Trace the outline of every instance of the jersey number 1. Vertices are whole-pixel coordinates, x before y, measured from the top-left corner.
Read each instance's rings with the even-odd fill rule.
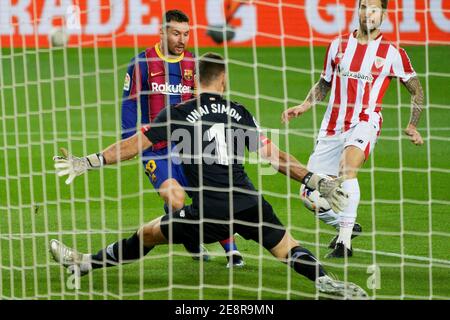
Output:
[[[229,165],[229,161],[227,151],[227,146],[225,134],[225,128],[224,123],[215,123],[211,128],[206,131],[208,140],[210,141],[215,140],[215,147],[218,164],[225,165]]]

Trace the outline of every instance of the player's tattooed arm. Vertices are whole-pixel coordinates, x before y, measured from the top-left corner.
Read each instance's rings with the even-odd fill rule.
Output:
[[[310,91],[306,99],[306,103],[307,102],[312,106],[319,102],[323,101],[326,97],[328,93],[331,89],[331,83],[327,82],[325,79],[321,78],[320,79],[313,87]]]
[[[421,114],[423,110],[424,100],[424,93],[418,77],[414,77],[404,83],[405,86],[411,95],[411,113],[410,124],[416,127],[419,121]]]
[[[416,145],[423,145],[423,140],[420,134],[416,129],[422,112],[424,107],[424,93],[418,77],[414,77],[404,83],[405,86],[411,95],[411,115],[409,123],[404,133],[408,136],[412,143]]]

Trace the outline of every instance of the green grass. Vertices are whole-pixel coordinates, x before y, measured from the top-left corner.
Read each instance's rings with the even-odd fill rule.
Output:
[[[260,249],[258,245],[238,237],[238,245],[246,260],[245,268],[231,272],[225,268],[226,260],[218,243],[206,246],[217,256],[209,263],[194,262],[180,246],[156,248],[139,263],[96,271],[82,280],[79,292],[66,287],[68,276],[48,255],[48,239],[58,238],[82,251],[96,251],[111,242],[129,235],[142,223],[162,214],[162,203],[145,176],[138,160],[78,177],[71,188],[55,176],[51,157],[64,145],[78,155],[96,152],[120,137],[120,93],[127,63],[135,53],[135,49],[117,49],[115,57],[111,49],[78,49],[47,51],[1,49],[0,69],[0,298],[105,299],[129,298],[162,299],[294,299],[317,298],[313,285]],[[407,50],[426,90],[429,106],[419,124],[427,143],[422,148],[414,146],[400,134],[409,119],[409,96],[394,80],[386,95],[383,131],[376,150],[360,175],[362,199],[357,219],[364,227],[364,235],[353,241],[355,256],[347,263],[322,259],[327,252],[326,245],[335,232],[327,226],[320,223],[301,204],[297,197],[299,184],[280,175],[258,177],[256,165],[246,165],[247,170],[259,189],[263,189],[280,218],[297,238],[320,257],[328,269],[342,279],[346,278],[366,287],[368,265],[378,265],[381,276],[381,289],[368,291],[379,298],[449,298],[450,236],[449,204],[450,130],[448,112],[450,97],[448,78],[436,75],[424,76],[426,72],[450,74],[450,65],[443,63],[450,53],[448,47],[411,47]],[[241,101],[256,115],[263,127],[280,129],[279,144],[305,163],[313,147],[313,133],[318,127],[325,109],[323,105],[289,125],[289,135],[279,121],[281,110],[302,100],[319,74],[325,48],[314,48],[314,60],[308,48],[285,48],[285,60],[281,48],[260,48],[254,52],[250,49],[229,49],[226,57],[246,64],[230,63],[230,86],[232,98]]]

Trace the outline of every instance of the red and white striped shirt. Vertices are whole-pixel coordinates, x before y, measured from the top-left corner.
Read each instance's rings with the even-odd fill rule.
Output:
[[[361,121],[369,121],[381,125],[382,118],[381,113],[383,97],[392,78],[397,77],[404,82],[415,76],[416,74],[406,53],[403,49],[395,47],[392,43],[385,39],[382,34],[367,44],[360,44],[355,37],[357,31],[333,40],[329,46],[325,57],[324,66],[321,77],[328,82],[332,82],[331,96],[322,123],[319,136],[332,136],[346,131],[353,127]]]

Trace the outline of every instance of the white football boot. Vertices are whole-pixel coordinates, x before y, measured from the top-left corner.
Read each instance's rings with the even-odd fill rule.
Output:
[[[52,255],[54,260],[71,271],[71,273],[79,276],[83,276],[89,273],[92,269],[90,258],[90,255],[80,253],[73,249],[68,247],[62,243],[55,239],[50,240],[50,252]]]
[[[316,287],[319,291],[319,292],[331,295],[342,297],[343,299],[358,300],[365,300],[369,298],[367,293],[362,288],[355,284],[350,282],[346,282],[333,279],[327,275],[316,278]]]

